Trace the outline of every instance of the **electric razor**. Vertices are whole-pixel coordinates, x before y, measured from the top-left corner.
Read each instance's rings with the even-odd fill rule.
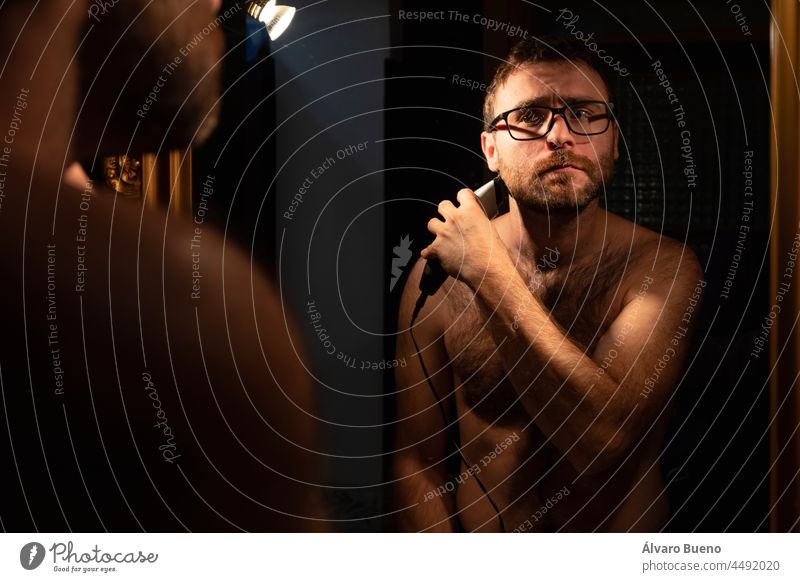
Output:
[[[474,191],[474,192],[487,216],[490,220],[500,214],[500,207],[506,196],[505,184],[499,176],[498,176]],[[435,294],[447,278],[448,274],[442,267],[438,260],[430,258],[427,262],[419,284],[420,291],[426,296],[431,296]]]

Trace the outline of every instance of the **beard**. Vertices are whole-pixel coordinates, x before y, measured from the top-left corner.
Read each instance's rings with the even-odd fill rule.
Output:
[[[536,211],[550,213],[577,213],[585,208],[610,186],[613,179],[614,161],[611,150],[598,155],[596,160],[563,150],[557,150],[547,158],[524,164],[507,164],[502,156],[498,160],[500,174],[507,186],[510,194],[521,207]],[[551,171],[568,164],[584,172],[555,172]]]

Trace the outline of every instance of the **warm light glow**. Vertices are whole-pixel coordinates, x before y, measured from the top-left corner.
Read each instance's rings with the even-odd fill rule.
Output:
[[[266,27],[271,40],[276,40],[287,29],[293,18],[296,11],[294,7],[276,5],[276,0],[270,0],[264,3],[264,0],[251,0],[248,7],[248,13],[254,18],[264,23]]]

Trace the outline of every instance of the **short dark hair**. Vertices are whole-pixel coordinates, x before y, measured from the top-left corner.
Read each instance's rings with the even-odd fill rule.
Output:
[[[493,110],[497,90],[510,76],[514,72],[523,66],[543,62],[572,62],[579,61],[595,71],[601,77],[609,97],[612,102],[612,88],[607,68],[585,45],[570,37],[562,36],[549,36],[535,37],[531,36],[523,39],[513,47],[505,60],[501,62],[495,71],[493,78],[486,91],[483,110],[484,126],[486,130],[490,130],[490,124],[495,116]]]

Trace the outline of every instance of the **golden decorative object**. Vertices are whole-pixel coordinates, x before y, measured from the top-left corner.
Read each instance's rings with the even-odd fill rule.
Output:
[[[190,149],[169,151],[158,155],[151,153],[142,153],[135,156],[124,154],[104,157],[103,173],[107,186],[119,194],[143,198],[149,207],[168,206],[173,213],[191,217],[192,207],[192,153]]]
[[[142,191],[142,184],[141,163],[137,158],[122,154],[124,155],[109,156],[104,158],[104,176],[106,184],[115,191],[120,194],[128,196],[140,196]]]

